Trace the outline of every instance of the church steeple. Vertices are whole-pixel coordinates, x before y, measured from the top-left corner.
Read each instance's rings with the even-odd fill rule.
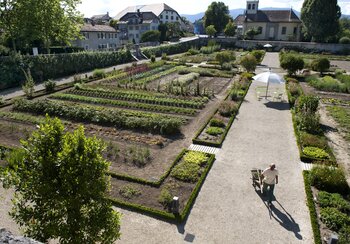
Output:
[[[256,14],[258,10],[259,0],[247,0],[246,13],[249,14]]]

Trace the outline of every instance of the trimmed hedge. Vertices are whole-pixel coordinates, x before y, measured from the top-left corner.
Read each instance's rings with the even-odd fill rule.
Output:
[[[207,166],[203,172],[191,194],[183,210],[180,214],[175,214],[155,209],[141,205],[127,202],[112,198],[108,198],[115,206],[127,209],[159,218],[173,222],[179,223],[184,221],[187,217],[204,182],[215,160],[215,154],[207,154],[208,156],[210,155]],[[186,152],[189,150],[184,150],[180,155]],[[182,158],[180,156],[179,160]]]
[[[307,205],[309,209],[310,216],[312,229],[313,231],[314,239],[314,243],[317,244],[322,244],[321,236],[320,232],[320,228],[318,220],[317,215],[315,204],[313,198],[309,176],[309,172],[307,171],[303,171],[304,182],[306,195],[307,197]]]
[[[44,55],[32,56],[13,55],[13,56],[0,57],[0,89],[3,89],[20,85],[25,79],[24,74],[21,68],[25,69],[30,68],[32,76],[36,82],[41,82],[45,80],[58,78],[78,73],[115,65],[130,62],[132,61],[132,57],[130,51],[120,51],[118,52],[83,52],[67,54]]]
[[[157,57],[161,57],[164,52],[168,55],[183,53],[194,47],[195,47],[199,48],[201,44],[200,40],[196,38],[196,40],[175,44],[163,45],[155,47],[143,48],[141,49],[144,54],[148,57],[150,57],[153,55]]]
[[[221,148],[224,141],[236,117],[236,113],[231,116],[229,121],[226,127],[225,128],[223,133],[219,142],[214,142],[202,140],[198,139],[198,138],[204,131],[211,121],[215,116],[218,112],[219,109],[217,109],[204,125],[199,129],[192,140],[193,144],[197,144],[201,145],[214,147]],[[244,94],[238,106],[238,112],[243,102],[245,97],[249,90],[249,88],[252,82],[250,82],[248,88],[246,89]],[[225,99],[226,101],[230,96],[230,94],[228,94]]]

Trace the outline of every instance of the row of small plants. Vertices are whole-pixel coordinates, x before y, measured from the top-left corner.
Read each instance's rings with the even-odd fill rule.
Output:
[[[219,108],[215,111],[213,115],[199,130],[196,134],[193,140],[192,140],[194,144],[204,145],[216,147],[221,147],[224,140],[238,112],[240,107],[243,102],[244,98],[247,93],[250,86],[251,82],[252,75],[248,73],[243,73],[238,81],[235,82],[232,87],[229,94],[224,101],[220,104]]]
[[[340,126],[341,127],[344,134],[345,139],[350,143],[350,107],[334,106],[327,106],[327,110],[330,114]]]
[[[194,115],[198,112],[195,109],[176,107],[158,105],[143,103],[138,103],[126,101],[112,100],[111,99],[97,98],[82,96],[70,94],[64,94],[53,94],[50,98],[69,101],[88,103],[100,105],[108,105],[126,108],[134,109],[138,109],[156,112],[163,113],[170,113],[188,115]]]
[[[150,113],[138,111],[129,111],[114,109],[108,109],[103,107],[83,105],[75,103],[52,101],[46,99],[35,101],[31,101],[20,99],[13,104],[13,110],[22,112],[26,112],[36,114],[46,114],[80,122],[88,122],[101,125],[114,126],[119,128],[145,131],[163,134],[171,134],[178,133],[182,124],[184,123],[184,120],[175,117]]]
[[[158,196],[158,201],[165,209],[161,210],[133,203],[132,204],[131,198],[140,194],[140,192],[136,190],[138,189],[127,187],[122,188],[120,194],[123,196],[124,200],[113,198],[110,200],[117,206],[143,213],[149,214],[164,219],[177,222],[181,222],[185,220],[191,209],[202,185],[215,159],[215,155],[192,151],[183,150],[174,162],[166,177],[171,177],[179,181],[188,182],[193,183],[193,189],[189,198],[184,206],[180,206],[180,213],[173,213],[171,207],[171,203],[174,196],[174,191],[166,185],[161,188],[159,198]],[[160,184],[154,187],[161,187]],[[132,194],[134,192],[137,194]],[[163,178],[163,182],[165,178]]]
[[[304,95],[298,81],[292,78],[287,78],[287,83],[286,85],[289,101],[292,107],[293,121],[299,149],[301,160],[307,162],[331,165],[337,165],[332,149],[329,146],[320,126],[320,117],[318,113],[319,98],[315,96],[308,96]]]
[[[232,78],[232,77],[234,73],[230,71],[224,71],[215,69],[211,69],[195,67],[185,67],[183,68],[179,68],[178,73],[182,75],[185,74],[194,73],[198,73],[201,75],[199,76],[210,77],[217,77],[228,78]]]
[[[346,93],[350,93],[350,75],[340,73],[333,77],[328,75],[323,77],[312,76],[306,77],[306,81],[312,86],[319,90],[323,91],[334,92]]]
[[[344,171],[340,168],[319,166],[314,166],[310,172],[306,171],[303,172],[308,205],[310,211],[310,215],[314,238],[316,244],[322,244],[322,237],[327,238],[325,231],[325,227],[339,235],[339,239],[337,243],[342,244],[350,243],[350,210],[349,187],[346,180]],[[322,235],[320,231],[320,230],[322,230]]]
[[[76,89],[68,91],[68,93],[78,95],[85,96],[106,98],[113,99],[129,101],[134,102],[139,102],[157,105],[178,107],[199,109],[203,108],[205,104],[208,100],[207,98],[202,98],[198,99],[194,98],[190,100],[186,99],[168,97],[158,96],[156,92],[153,96],[153,93],[145,93],[137,91],[127,91],[120,89],[116,90],[96,89],[78,86]]]

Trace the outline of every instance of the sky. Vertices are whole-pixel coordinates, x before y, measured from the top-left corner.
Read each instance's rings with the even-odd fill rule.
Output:
[[[143,0],[130,0],[126,1],[110,0],[82,0],[82,4],[80,4],[78,8],[86,17],[90,17],[96,14],[101,14],[109,12],[110,16],[113,17],[118,13],[128,6],[149,4],[154,3],[160,3],[164,2],[174,9],[180,14],[196,14],[205,11],[212,1],[213,0]],[[265,7],[292,8],[298,11],[302,8],[303,0],[260,0],[259,7],[263,8]],[[243,0],[219,0],[226,4],[231,9],[241,8],[245,8],[247,2]],[[344,14],[350,15],[350,0],[338,0],[338,5],[341,7],[343,15]]]

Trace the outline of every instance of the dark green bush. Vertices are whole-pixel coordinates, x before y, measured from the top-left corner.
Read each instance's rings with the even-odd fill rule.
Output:
[[[349,187],[346,180],[345,175],[343,170],[339,168],[327,167],[317,166],[315,166],[311,169],[310,174],[310,183],[318,189],[332,193],[338,193],[344,195],[345,195],[349,193]]]
[[[326,207],[331,207],[335,208],[344,213],[350,213],[350,203],[343,198],[340,194],[336,193],[329,193],[324,191],[320,191],[318,194],[318,198],[317,199],[320,206],[321,207],[325,208]]]
[[[264,50],[263,50],[254,50],[250,52],[256,59],[258,63],[261,63],[262,61],[263,56],[264,58],[265,52]]]
[[[287,70],[289,75],[291,75],[295,74],[298,70],[302,70],[304,67],[304,60],[301,58],[293,54],[290,53],[280,54],[280,65],[283,69]]]
[[[209,127],[206,131],[207,134],[214,136],[220,135],[224,133],[224,130],[222,128],[218,127]]]
[[[56,86],[56,82],[52,80],[47,80],[49,81],[46,81],[45,80],[44,85],[46,92],[52,92],[54,91]]]
[[[155,55],[152,55],[151,57],[151,61],[153,64],[156,60],[156,59]]]
[[[319,98],[315,96],[311,96],[303,95],[301,97],[300,95],[296,102],[295,107],[296,107],[296,111],[299,112],[303,110],[305,110],[309,112],[314,113],[317,111],[319,104]]]
[[[141,38],[140,42],[159,42],[160,38],[160,32],[157,30],[152,30],[144,32],[141,36]]]
[[[345,37],[340,38],[339,43],[342,44],[350,44],[350,38],[345,36]]]
[[[347,226],[344,226],[340,229],[339,234],[339,239],[338,244],[349,244],[350,242],[350,225],[345,225]],[[350,41],[349,42],[350,44]]]
[[[241,59],[240,64],[245,68],[247,72],[254,72],[256,68],[258,62],[257,61],[255,57],[256,56],[254,56],[250,54],[247,55],[242,58]]]
[[[106,76],[106,74],[104,70],[100,69],[95,69],[93,72],[93,77],[96,78],[105,78]]]
[[[327,140],[323,137],[316,135],[310,134],[306,132],[301,132],[300,135],[300,141],[303,148],[309,146],[317,147],[323,149],[327,149],[328,147]]]
[[[144,54],[148,57],[152,56],[150,55],[154,55],[157,57],[161,57],[162,53],[166,53],[168,55],[183,53],[188,51],[189,49],[194,47],[195,46],[199,46],[200,44],[199,40],[197,38],[197,40],[175,44],[158,46],[156,47],[151,47],[143,48],[142,50]]]
[[[325,208],[321,208],[320,213],[320,218],[323,223],[329,228],[332,230],[337,231],[338,231],[343,227],[349,225],[350,225],[350,218],[348,215],[341,212],[335,208],[327,207]]]
[[[313,134],[319,134],[320,132],[320,125],[319,120],[320,122],[320,118],[319,114],[311,113],[313,112],[305,111],[304,110],[298,113],[297,113],[295,117],[298,128],[301,131],[307,132]]]
[[[320,58],[313,60],[311,64],[311,66],[312,70],[320,72],[321,74],[326,71],[329,70],[330,66],[330,61],[326,58]]]
[[[219,127],[224,128],[226,126],[224,122],[225,121],[221,121],[223,120],[217,118],[213,118],[212,120],[211,118],[210,125],[212,127]]]

